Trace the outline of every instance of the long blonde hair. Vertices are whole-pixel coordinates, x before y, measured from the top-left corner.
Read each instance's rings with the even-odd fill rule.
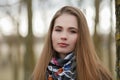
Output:
[[[96,52],[92,41],[90,35],[88,28],[87,22],[85,17],[81,11],[77,8],[70,6],[66,6],[62,7],[60,10],[59,9],[53,17],[53,19],[51,21],[50,27],[48,33],[45,43],[37,65],[36,66],[33,73],[33,80],[46,80],[46,70],[49,63],[49,62],[54,54],[54,50],[52,46],[52,44],[51,37],[53,28],[56,18],[57,18],[63,14],[65,13],[73,15],[77,18],[78,24],[78,38],[77,43],[75,49],[76,62],[77,66],[76,65],[77,76],[77,80],[112,80],[112,78],[109,72],[104,68],[103,67],[100,63],[100,62],[96,54]]]

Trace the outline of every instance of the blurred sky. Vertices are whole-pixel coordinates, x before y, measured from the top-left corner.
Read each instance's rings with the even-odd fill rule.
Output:
[[[42,0],[43,2],[43,3],[37,0],[33,0],[33,32],[35,36],[39,37],[44,35],[47,31],[48,30],[50,21],[55,12],[63,6],[66,5],[72,5],[78,7],[78,3],[75,2],[79,0],[68,0],[68,3],[67,0],[63,1],[64,0],[46,0],[46,1]],[[6,16],[5,11],[10,10],[12,14],[15,18],[16,19],[18,19],[19,15],[18,14],[18,8],[19,4],[16,4],[10,7],[6,7],[2,6],[0,8],[0,34],[8,35],[15,34],[16,34],[16,26],[13,25],[15,25],[11,20],[11,19],[7,14]],[[104,33],[108,34],[110,30],[110,15],[111,17],[110,8],[108,2],[108,0],[103,0],[103,1],[100,7],[101,8],[99,15],[100,13],[100,22],[99,27],[100,25],[99,31],[100,33]],[[80,8],[83,12],[85,15],[87,19],[91,35],[92,33],[93,35],[94,25],[94,20],[95,10],[93,2],[93,0],[82,0]],[[20,20],[19,18],[20,24],[19,31],[22,36],[25,37],[27,34],[27,11],[25,7],[22,7],[22,11],[20,15]],[[0,5],[13,4],[17,2],[19,0],[0,0]],[[113,28],[115,31],[115,14],[112,15],[114,24],[113,23]],[[114,7],[114,1],[113,4],[113,10],[115,10]],[[47,3],[45,2],[47,1]]]

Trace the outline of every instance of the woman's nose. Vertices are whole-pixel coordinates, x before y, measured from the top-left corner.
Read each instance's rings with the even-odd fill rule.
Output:
[[[68,37],[66,33],[63,33],[61,36],[62,41],[63,40],[67,40],[67,36]]]
[[[67,40],[67,38],[65,37],[61,37],[61,40]]]

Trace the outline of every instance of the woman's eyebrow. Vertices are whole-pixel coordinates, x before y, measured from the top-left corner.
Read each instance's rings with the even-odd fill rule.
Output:
[[[62,29],[63,27],[59,25],[57,25],[53,28],[57,29],[56,28]],[[67,29],[74,30],[78,30],[78,28],[74,27],[70,27]]]
[[[73,27],[69,27],[69,29],[78,30],[78,28]]]
[[[53,28],[62,28],[62,26],[57,25]]]

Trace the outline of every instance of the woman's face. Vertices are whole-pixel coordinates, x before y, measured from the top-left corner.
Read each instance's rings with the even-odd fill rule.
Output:
[[[62,15],[57,18],[56,18],[53,29],[52,34],[52,43],[54,50],[58,52],[60,56],[61,57],[63,57],[64,58],[68,52],[69,53],[72,52],[74,49],[77,41],[78,33],[78,28],[77,19],[74,15],[66,14],[62,14]]]

